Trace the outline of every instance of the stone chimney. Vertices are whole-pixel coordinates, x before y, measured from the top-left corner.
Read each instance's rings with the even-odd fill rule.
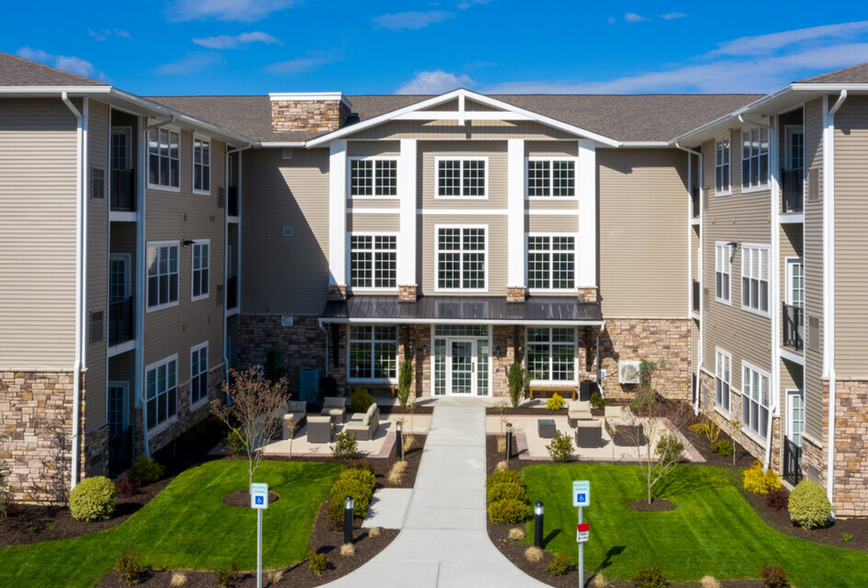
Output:
[[[329,132],[339,129],[347,119],[352,109],[351,103],[339,92],[330,93],[270,93],[273,132],[279,132],[300,131]]]

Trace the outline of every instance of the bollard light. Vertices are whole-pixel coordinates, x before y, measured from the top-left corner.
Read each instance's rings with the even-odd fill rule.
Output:
[[[352,496],[347,496],[345,499],[344,533],[344,544],[352,543],[353,537],[354,500]]]
[[[536,501],[534,508],[534,546],[538,548],[542,549],[542,543],[544,531],[544,506],[542,501]]]
[[[507,423],[506,428],[506,460],[509,461],[512,451],[511,452],[512,439],[513,435],[512,434],[512,427],[511,423]]]
[[[402,433],[402,424],[399,420],[396,424],[396,458],[403,459],[404,455]]]

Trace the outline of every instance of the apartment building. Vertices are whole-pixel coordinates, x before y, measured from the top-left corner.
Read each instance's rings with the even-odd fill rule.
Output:
[[[868,67],[861,66],[793,84],[771,95],[488,96],[461,89],[438,96],[346,96],[340,93],[280,93],[263,96],[134,97],[110,87],[9,56],[0,58],[0,224],[0,244],[24,254],[0,258],[2,281],[0,420],[13,437],[8,451],[22,495],[48,498],[30,489],[51,479],[44,463],[65,436],[78,435],[82,455],[55,462],[73,470],[65,479],[109,470],[129,457],[158,449],[203,415],[207,398],[215,396],[226,367],[261,365],[272,348],[283,356],[293,394],[307,394],[306,378],[320,378],[341,393],[354,386],[388,394],[403,361],[414,361],[414,396],[504,396],[507,366],[518,360],[527,368],[534,392],[586,395],[599,387],[609,399],[632,398],[640,359],[659,363],[653,386],[668,397],[690,400],[722,423],[750,452],[790,478],[811,477],[827,487],[838,514],[864,514],[861,408],[868,380],[858,362],[862,340],[860,233],[868,118]],[[34,154],[49,143],[56,156],[48,166]]]

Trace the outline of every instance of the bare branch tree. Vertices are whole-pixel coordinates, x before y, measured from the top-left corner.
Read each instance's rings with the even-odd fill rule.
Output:
[[[231,370],[229,376],[230,383],[224,382],[222,389],[229,402],[214,400],[211,404],[211,411],[227,425],[231,432],[236,435],[245,448],[249,464],[249,482],[252,486],[254,475],[261,462],[265,444],[276,436],[283,425],[282,419],[276,418],[276,411],[289,399],[290,395],[287,391],[287,382],[285,376],[273,383],[256,370],[249,370],[241,372]]]

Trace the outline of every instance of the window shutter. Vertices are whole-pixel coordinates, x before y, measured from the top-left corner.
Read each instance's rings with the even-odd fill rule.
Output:
[[[819,341],[820,336],[819,317],[808,316],[808,330],[807,345],[810,351],[819,351],[820,344]]]
[[[91,199],[105,199],[105,169],[95,167],[91,167]]]
[[[89,332],[91,344],[99,342],[103,340],[104,324],[104,315],[103,311],[95,311],[90,313],[90,327]]]
[[[808,202],[819,202],[819,168],[813,168],[808,171]]]

